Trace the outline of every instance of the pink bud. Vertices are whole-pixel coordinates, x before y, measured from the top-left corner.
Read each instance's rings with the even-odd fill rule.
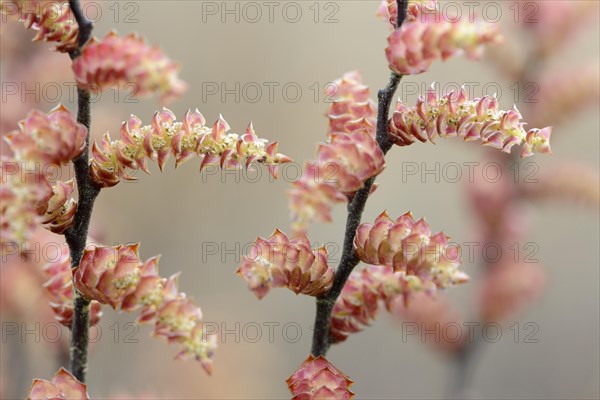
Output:
[[[107,304],[116,309],[119,308],[125,297],[134,292],[140,279],[140,272],[138,267],[141,263],[138,252],[139,243],[135,245],[108,247],[96,247],[85,250],[80,264],[74,273],[74,282],[77,289],[87,297],[98,301],[103,304]]]
[[[321,356],[315,357],[310,355],[286,381],[294,399],[301,400],[333,399],[340,400],[345,400],[350,399],[355,395],[349,389],[353,382],[344,374],[330,363],[325,357]]]
[[[9,133],[4,137],[14,152],[15,157],[32,165],[38,165],[42,167],[49,165],[64,165],[81,155],[84,150],[87,130],[82,124],[78,123],[68,110],[64,106],[60,105],[46,114],[37,110],[31,111],[24,120],[20,121],[18,130]]]
[[[377,112],[377,106],[372,99],[369,87],[364,85],[360,73],[357,71],[347,72],[342,78],[337,80],[328,86],[325,94],[332,102],[329,110],[327,114],[329,121],[329,133],[350,133],[359,128],[366,128],[374,137]]]
[[[88,400],[89,398],[86,385],[80,382],[71,374],[62,367],[55,375],[51,381],[36,379],[33,382],[28,395],[28,400],[64,399],[75,400]]]
[[[549,142],[552,131],[552,127],[547,127],[542,129],[532,129],[528,131],[526,137],[525,142],[522,149],[521,156],[522,158],[530,156],[534,154],[534,150],[536,152],[547,154],[552,154]]]
[[[327,252],[324,247],[315,251],[310,249],[310,242],[306,236],[301,235],[290,240],[283,232],[276,230],[268,239],[258,238],[247,255],[243,258],[242,263],[237,272],[247,282],[249,287],[259,299],[265,296],[272,287],[286,287],[298,294],[300,293],[313,296],[318,296],[328,291],[333,283],[334,271],[327,263]]]
[[[329,182],[333,183],[339,191],[346,193],[352,193],[360,189],[366,180],[381,173],[385,162],[383,153],[375,139],[367,130],[361,129],[349,134],[332,134],[330,141],[319,146],[318,155],[319,167],[323,169],[322,175],[326,175]]]
[[[71,226],[77,209],[77,202],[70,197],[74,190],[74,180],[72,179],[66,182],[58,181],[53,187],[53,195],[49,201],[47,210],[40,221],[46,228],[55,233],[62,233]]]

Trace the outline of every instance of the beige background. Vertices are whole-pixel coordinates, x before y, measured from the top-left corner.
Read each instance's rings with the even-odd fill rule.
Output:
[[[177,350],[149,337],[145,326],[134,336],[140,343],[124,343],[125,325],[135,317],[107,311],[101,323],[103,337],[90,354],[89,389],[95,399],[117,394],[173,398],[285,398],[288,394],[284,381],[309,352],[315,300],[277,289],[259,302],[235,274],[238,254],[202,256],[203,244],[212,242],[231,250],[279,227],[289,231],[286,191],[290,185],[283,180],[271,184],[264,173],[260,182],[234,182],[239,175],[199,175],[197,162],[192,161],[175,171],[171,162],[162,174],[156,169],[137,183],[125,183],[101,193],[94,218],[97,227],[104,230],[106,244],[140,241],[143,258],[162,253],[161,269],[164,276],[182,270],[181,288],[201,304],[206,320],[234,329],[239,321],[240,343],[230,333],[217,351],[214,377],[207,377],[196,364],[170,361]],[[223,24],[217,14],[202,22],[202,1],[169,1],[155,2],[102,2],[102,15],[94,33],[101,36],[114,27],[121,33],[139,32],[182,64],[181,76],[190,84],[188,92],[169,107],[180,117],[188,107],[198,107],[211,123],[221,112],[235,131],[242,131],[251,119],[259,135],[280,142],[280,150],[301,163],[313,157],[317,142],[324,139],[327,123],[323,115],[328,107],[321,96],[315,101],[313,83],[323,86],[351,69],[358,69],[374,91],[386,84],[389,75],[383,51],[388,27],[374,17],[377,1],[298,2],[303,14],[298,24],[284,21],[279,5],[270,24],[263,4],[261,21],[236,23],[231,15]],[[505,326],[501,341],[486,346],[476,371],[474,396],[489,398],[599,398],[599,304],[598,213],[583,207],[564,203],[547,203],[531,209],[535,222],[530,238],[539,245],[538,257],[548,272],[549,286],[541,300],[518,317],[521,325],[529,321],[539,325],[538,344],[513,343],[512,332]],[[414,338],[403,344],[399,326],[384,312],[374,326],[331,349],[330,360],[357,382],[353,387],[359,398],[441,398],[450,373],[448,360]],[[394,216],[411,209],[416,216],[426,216],[434,229],[443,229],[459,241],[474,240],[475,233],[462,184],[412,178],[402,184],[402,162],[455,163],[481,160],[483,152],[476,146],[441,140],[437,145],[418,145],[390,151],[380,188],[368,204],[364,220],[371,220],[385,208]],[[537,156],[533,161],[543,168],[561,160],[580,160],[598,167],[599,123],[597,108],[591,108],[555,128],[552,157]],[[461,58],[435,64],[429,73],[406,78],[404,85],[413,82],[426,86],[431,82],[497,82],[504,90],[500,105],[510,107],[514,101],[510,85],[488,62],[471,62]],[[158,105],[155,98],[134,104],[117,104],[108,96],[102,99],[103,116],[94,125],[95,136],[108,127],[117,136],[120,121],[132,112],[147,122]],[[203,103],[203,81],[232,86],[256,81],[263,89],[263,98],[255,103],[211,96]],[[598,57],[598,27],[596,22],[556,61],[557,65],[576,65]],[[332,224],[315,224],[310,233],[312,241],[341,244],[345,207],[338,206]],[[31,357],[31,376],[48,377],[57,369],[43,343],[28,346]],[[264,82],[297,83],[303,90],[298,103],[287,102],[278,88],[271,103]],[[449,293],[467,319],[476,306],[470,296],[474,285],[466,285]],[[282,327],[287,323],[299,324],[303,331],[297,343],[289,343],[282,339]],[[262,325],[262,338],[253,344],[242,339],[256,335],[254,328],[241,329],[248,323]],[[507,13],[503,19],[504,30],[511,32],[518,28]],[[268,322],[276,322],[274,343],[268,343]],[[114,343],[110,326],[119,323],[120,343]],[[337,23],[323,23],[326,14],[334,10]],[[469,274],[477,275],[477,262],[463,266]],[[140,22],[123,22],[128,11]],[[320,9],[319,22],[314,23],[314,5]],[[10,393],[25,393],[23,388],[13,388]],[[286,333],[294,340],[293,326]],[[226,3],[213,2],[220,10]],[[115,24],[115,9],[121,10]],[[5,360],[2,368],[12,368]]]

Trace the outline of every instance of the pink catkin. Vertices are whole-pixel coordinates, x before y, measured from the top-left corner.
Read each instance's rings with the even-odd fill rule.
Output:
[[[485,45],[501,43],[503,39],[499,32],[498,27],[493,24],[480,21],[471,21],[459,18],[451,22],[446,17],[441,15],[434,6],[428,5],[424,2],[413,2],[413,6],[409,10],[408,18],[399,29],[394,30],[388,38],[388,45],[386,53],[390,69],[401,75],[419,74],[428,70],[433,62],[437,60],[445,60],[463,54],[472,59],[479,59]],[[395,15],[391,13],[391,20],[395,20]]]
[[[305,233],[309,225],[314,221],[327,222],[331,221],[331,211],[335,204],[345,202],[352,198],[355,192],[364,186],[366,180],[381,173],[384,167],[384,155],[375,140],[375,127],[377,107],[371,98],[370,89],[362,83],[360,75],[356,70],[345,74],[328,89],[327,95],[335,99],[327,113],[329,121],[328,140],[320,144],[317,151],[317,160],[307,162],[303,175],[293,184],[288,194],[293,231],[297,234]]]
[[[528,157],[537,152],[551,155],[550,138],[553,129],[549,126],[542,129],[533,128],[526,131],[524,128],[525,124],[520,113],[515,107],[507,112],[499,109],[497,98],[488,96],[469,100],[465,89],[453,91],[440,98],[433,88],[418,98],[416,106],[410,107],[399,100],[390,120],[388,132],[391,140],[398,146],[406,146],[418,141],[424,142],[429,141],[433,142],[436,136],[443,137],[462,137],[464,141],[481,141],[483,145],[495,147],[509,154],[514,146],[522,146],[521,157]]]
[[[186,85],[178,76],[179,66],[168,58],[158,47],[149,45],[140,37],[134,34],[119,36],[115,32],[111,32],[101,40],[91,39],[82,50],[81,55],[73,61],[73,69],[77,83],[80,87],[97,92],[114,85],[122,85],[126,88],[134,87],[132,94],[138,96],[145,96],[155,93],[159,94],[163,105],[180,96],[186,90]]]
[[[213,367],[213,359],[217,343],[216,335],[204,335],[202,329],[202,311],[185,294],[178,291],[178,274],[166,279],[158,276],[158,257],[151,258],[145,262],[141,262],[138,251],[139,244],[111,247],[94,246],[85,250],[80,265],[74,272],[74,284],[85,297],[103,304],[107,304],[114,308],[130,312],[140,308],[139,324],[154,324],[153,335],[179,345],[181,349],[177,356],[178,359],[193,359],[199,362],[205,371],[210,374]]]
[[[458,248],[450,244],[447,236],[441,232],[433,235],[428,225],[423,219],[415,221],[410,213],[406,213],[394,221],[385,212],[376,218],[373,224],[367,223],[361,224],[357,230],[354,242],[354,247],[357,255],[364,263],[392,267],[397,274],[391,276],[386,282],[384,293],[388,296],[400,295],[404,296],[407,303],[413,292],[424,291],[432,293],[438,288],[444,288],[468,281],[468,276],[459,269],[460,259]]]
[[[38,31],[32,41],[43,41],[56,43],[56,50],[60,52],[69,52],[77,49],[77,42],[79,31],[78,25],[73,17],[69,6],[66,2],[49,0],[4,0],[0,6],[0,13],[17,19],[23,22],[26,27]]]
[[[147,160],[157,160],[161,171],[171,155],[175,157],[177,166],[197,156],[201,162],[200,170],[210,165],[217,165],[223,168],[249,168],[252,163],[262,163],[267,165],[272,176],[277,177],[278,165],[292,161],[286,156],[277,152],[277,142],[270,143],[265,139],[257,137],[251,123],[243,135],[228,132],[230,128],[226,121],[221,117],[213,124],[212,128],[205,125],[205,120],[198,110],[186,112],[182,121],[177,121],[175,115],[169,110],[164,108],[154,114],[151,124],[143,126],[141,120],[133,115],[121,125],[121,140],[112,141],[108,133],[104,135],[100,144],[95,142],[92,147],[91,174],[94,181],[99,187],[111,187],[123,180],[136,180],[128,171],[142,170],[149,173]]]

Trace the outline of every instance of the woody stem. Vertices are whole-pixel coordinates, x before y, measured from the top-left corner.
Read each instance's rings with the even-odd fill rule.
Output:
[[[88,154],[91,123],[91,108],[89,91],[78,88],[78,102],[77,121],[87,127],[87,134],[84,153],[73,161],[78,191],[78,207],[71,226],[65,233],[66,242],[69,248],[71,263],[71,268],[76,268],[81,260],[86,243],[94,202],[99,193],[100,189],[93,184],[89,172],[89,158]],[[71,372],[80,382],[85,382],[87,367],[90,300],[84,297],[74,288],[74,302],[73,319],[71,329],[71,341],[70,352]],[[83,13],[79,0],[69,0],[70,8],[79,26],[78,47],[69,54],[72,60],[78,57],[84,44],[89,40],[94,25],[87,19]]]

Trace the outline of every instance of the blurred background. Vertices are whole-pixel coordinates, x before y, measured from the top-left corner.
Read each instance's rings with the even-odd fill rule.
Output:
[[[359,70],[374,94],[388,83],[389,73],[384,53],[388,24],[376,17],[379,1],[218,2],[166,1],[86,1],[86,15],[95,21],[95,36],[103,36],[113,28],[120,33],[138,32],[182,65],[180,76],[190,85],[187,92],[168,107],[181,117],[188,108],[198,108],[210,123],[222,113],[234,131],[241,132],[251,120],[259,136],[279,141],[279,150],[297,161],[274,182],[261,167],[257,173],[208,171],[198,173],[198,162],[189,162],[175,170],[172,160],[161,174],[153,164],[152,174],[102,191],[96,203],[92,231],[106,245],[141,241],[141,258],[162,254],[160,266],[163,277],[182,270],[180,287],[202,307],[205,321],[221,331],[213,377],[207,377],[196,363],[172,361],[176,349],[148,336],[151,329],[130,324],[136,317],[106,309],[90,349],[88,383],[91,398],[150,398],[275,399],[289,396],[284,381],[309,354],[315,306],[313,298],[275,289],[260,302],[235,273],[246,248],[258,236],[269,236],[276,227],[289,232],[290,221],[286,193],[305,161],[314,158],[317,143],[326,139],[328,99],[322,93],[327,85],[348,71]],[[530,227],[517,244],[519,262],[529,255],[541,265],[547,282],[537,297],[500,323],[501,336],[478,348],[472,380],[464,394],[477,398],[600,398],[600,331],[599,226],[597,201],[582,201],[576,194],[573,199],[539,199],[525,204]],[[571,25],[555,30],[557,17],[536,2],[481,2],[474,6],[475,13],[501,25],[506,37],[505,47],[489,51],[479,63],[461,57],[435,63],[428,73],[403,78],[397,95],[410,105],[433,81],[450,90],[468,82],[473,97],[497,93],[502,109],[517,103],[527,122],[529,110],[537,125],[555,125],[552,138],[553,156],[538,155],[516,165],[518,172],[542,178],[545,171],[571,171],[566,180],[576,181],[588,171],[586,187],[597,199],[599,154],[598,71],[599,28],[597,7],[576,15],[560,12],[563,22],[572,16]],[[371,221],[385,208],[393,218],[409,210],[418,218],[425,216],[435,232],[442,229],[460,244],[479,241],[480,223],[468,190],[468,162],[498,162],[497,151],[453,139],[439,140],[436,145],[418,143],[389,151],[384,172],[378,179],[380,187],[367,204],[363,221]],[[451,353],[423,341],[419,334],[408,334],[402,320],[383,311],[374,325],[331,348],[328,359],[356,382],[352,389],[363,399],[445,398],[457,367]],[[43,330],[52,317],[43,294],[36,295],[37,286],[16,285],[2,268],[2,291],[17,290],[16,306],[2,308],[2,395],[6,398],[23,398],[33,377],[50,378],[62,363],[68,330]],[[33,106],[45,111],[60,101],[75,111],[68,56],[48,51],[48,44],[27,42],[34,35],[16,23],[2,22],[2,133],[12,130]],[[108,129],[117,138],[121,121],[133,112],[147,124],[159,105],[157,99],[133,99],[126,90],[107,91],[94,101],[93,135],[97,138]],[[478,286],[485,269],[482,252],[485,243],[478,242],[473,257],[465,257],[464,269],[474,280],[442,294],[464,321],[478,321]],[[582,82],[593,94],[574,98],[577,106],[550,109],[551,121],[540,120],[529,100],[551,95],[561,85],[571,90],[581,71],[590,71],[591,80]],[[312,242],[327,243],[334,266],[339,259],[345,220],[345,206],[335,207],[333,224],[314,224],[309,231]],[[531,57],[540,42],[562,31],[566,37],[550,38],[556,46],[543,55]],[[560,78],[542,90],[524,86],[554,72]],[[541,1],[577,8],[596,1]],[[449,2],[467,15],[470,2]],[[533,58],[524,76],[518,68]],[[531,15],[539,20],[534,25],[522,23]],[[463,179],[454,179],[458,165]]]

